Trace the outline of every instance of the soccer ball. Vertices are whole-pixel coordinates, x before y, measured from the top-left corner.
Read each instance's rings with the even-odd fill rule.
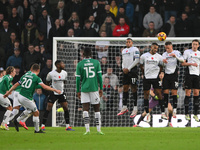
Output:
[[[166,38],[167,37],[165,32],[161,32],[157,34],[158,40],[160,41],[164,41]]]

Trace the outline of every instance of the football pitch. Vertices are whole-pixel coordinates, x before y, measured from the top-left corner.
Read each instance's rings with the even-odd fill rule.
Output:
[[[20,132],[16,132],[14,128],[10,128],[10,131],[0,130],[0,150],[200,150],[200,128],[189,128],[191,127],[183,128],[147,128],[119,127],[103,127],[102,130],[106,135],[97,135],[95,126],[91,128],[91,134],[84,136],[85,128],[81,127],[74,127],[75,131],[65,131],[65,128],[61,127],[57,128],[49,127],[46,128],[46,134],[34,134],[33,131],[34,131],[33,127],[29,127],[28,131],[20,127]]]

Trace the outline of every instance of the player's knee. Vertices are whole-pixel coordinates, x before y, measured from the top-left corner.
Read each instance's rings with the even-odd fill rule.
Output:
[[[39,111],[38,110],[34,112],[33,111],[33,116],[36,116],[34,117],[39,116]]]
[[[8,106],[7,109],[8,110],[12,111],[13,107],[12,109],[12,106]]]

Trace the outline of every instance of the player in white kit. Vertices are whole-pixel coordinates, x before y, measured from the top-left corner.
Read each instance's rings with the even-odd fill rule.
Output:
[[[185,62],[181,64],[184,66],[187,66],[185,73],[185,84],[184,82],[185,88],[185,101],[184,99],[185,107],[185,116],[186,120],[190,120],[190,116],[188,111],[189,105],[189,99],[191,95],[191,89],[193,89],[193,102],[194,112],[194,116],[193,118],[198,122],[199,122],[199,118],[198,118],[197,114],[199,107],[199,78],[200,70],[199,72],[200,58],[200,51],[198,51],[199,44],[199,40],[195,39],[192,42],[192,49],[185,50],[183,55]]]
[[[171,92],[173,100],[173,118],[176,118],[177,106],[177,98],[178,80],[178,62],[184,63],[184,59],[181,53],[177,50],[173,50],[173,47],[171,42],[169,41],[165,43],[165,50],[167,51],[162,54],[163,58],[164,66],[164,73],[165,73],[163,81],[163,88],[165,107],[165,111],[167,115],[168,105],[169,89]],[[169,120],[171,120],[172,112],[169,112]],[[170,103],[169,103],[170,106],[172,104]]]
[[[128,48],[123,49],[122,54],[122,60],[123,78],[123,106],[122,110],[118,113],[118,117],[120,115],[122,115],[127,112],[128,112],[127,103],[127,101],[129,97],[129,92],[128,94],[130,84],[131,86],[132,95],[131,98],[134,99],[134,107],[132,112],[130,116],[132,118],[136,116],[137,112],[137,88],[138,72],[137,65],[139,62],[140,53],[138,48],[133,46],[133,40],[130,38],[129,37],[126,41],[126,47]]]
[[[45,126],[48,116],[48,115],[51,110],[53,106],[54,102],[58,100],[58,104],[59,102],[63,108],[64,112],[64,116],[66,123],[66,131],[73,131],[75,130],[71,128],[69,124],[69,115],[68,104],[66,98],[66,96],[64,92],[64,83],[67,79],[67,72],[63,69],[65,69],[65,65],[63,61],[57,60],[55,63],[55,65],[57,69],[50,72],[48,74],[46,78],[46,81],[50,83],[51,81],[52,83],[53,88],[54,88],[58,90],[62,91],[61,94],[54,93],[56,92],[50,94],[48,100],[47,107],[45,113],[44,112],[41,128],[43,130],[45,130]]]
[[[167,121],[167,118],[164,111],[164,101],[162,100],[161,87],[161,83],[159,78],[159,74],[162,69],[163,65],[163,59],[161,55],[157,53],[159,47],[157,43],[152,43],[150,52],[144,53],[140,58],[140,65],[143,75],[144,75],[143,80],[144,101],[144,113],[141,115],[140,120],[144,120],[143,119],[147,114],[147,122],[150,122],[149,107],[149,93],[151,86],[152,85],[157,96],[158,96],[158,100],[160,105],[162,114],[161,117],[162,119],[166,119]]]

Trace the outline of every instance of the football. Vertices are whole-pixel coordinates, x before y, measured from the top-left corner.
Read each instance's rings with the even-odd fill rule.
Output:
[[[165,41],[166,40],[166,36],[167,37],[165,32],[161,32],[157,34],[158,40],[161,41]]]

